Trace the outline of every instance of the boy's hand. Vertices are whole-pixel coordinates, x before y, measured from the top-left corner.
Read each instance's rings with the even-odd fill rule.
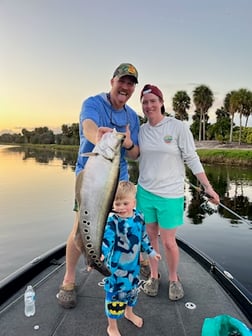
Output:
[[[161,260],[162,258],[160,254],[158,252],[153,258],[157,261]]]

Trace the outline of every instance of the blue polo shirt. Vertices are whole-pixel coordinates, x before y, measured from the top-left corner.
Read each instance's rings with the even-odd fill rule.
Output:
[[[115,110],[111,105],[107,98],[106,93],[102,93],[95,96],[90,97],[83,102],[82,108],[80,113],[79,124],[80,145],[76,165],[75,171],[76,175],[83,169],[85,165],[88,158],[79,154],[91,152],[95,146],[86,139],[83,133],[82,124],[85,119],[91,119],[99,127],[106,127],[115,128],[119,132],[126,132],[126,125],[129,124],[131,134],[131,138],[134,144],[138,145],[139,119],[135,111],[126,104],[121,110]],[[127,162],[125,158],[125,148],[121,149],[120,169],[120,173],[119,180],[127,180],[129,179]]]

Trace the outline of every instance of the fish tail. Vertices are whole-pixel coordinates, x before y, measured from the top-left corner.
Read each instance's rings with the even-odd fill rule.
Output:
[[[99,261],[98,263],[93,261],[92,260],[90,264],[89,262],[89,266],[94,269],[98,271],[100,273],[106,277],[110,276],[111,274],[110,270],[107,267],[104,263],[105,262]]]

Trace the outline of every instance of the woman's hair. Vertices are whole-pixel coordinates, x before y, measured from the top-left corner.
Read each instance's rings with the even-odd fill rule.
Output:
[[[120,181],[118,185],[115,197],[115,200],[123,199],[128,196],[130,195],[131,196],[134,198],[135,198],[136,192],[136,188],[134,184],[132,182],[128,181]]]

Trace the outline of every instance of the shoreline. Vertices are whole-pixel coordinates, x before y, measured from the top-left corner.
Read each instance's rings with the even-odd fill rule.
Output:
[[[237,142],[229,143],[224,143],[217,141],[213,140],[209,141],[208,140],[204,141],[194,141],[196,149],[202,163],[213,164],[225,164],[229,165],[236,166],[252,167],[252,144],[243,144],[239,145]],[[31,147],[43,150],[60,151],[73,151],[77,153],[79,146],[73,145],[41,144],[7,144],[14,147]]]
[[[197,141],[195,139],[195,143],[196,149],[227,149],[248,150],[252,150],[252,144],[243,144],[239,145],[237,142],[227,143],[222,143],[218,141],[213,140]]]
[[[248,144],[243,144],[239,145],[238,143],[221,143],[217,141],[195,141],[196,150],[199,156],[202,163],[213,164],[228,165],[244,167],[252,167],[252,145]]]

